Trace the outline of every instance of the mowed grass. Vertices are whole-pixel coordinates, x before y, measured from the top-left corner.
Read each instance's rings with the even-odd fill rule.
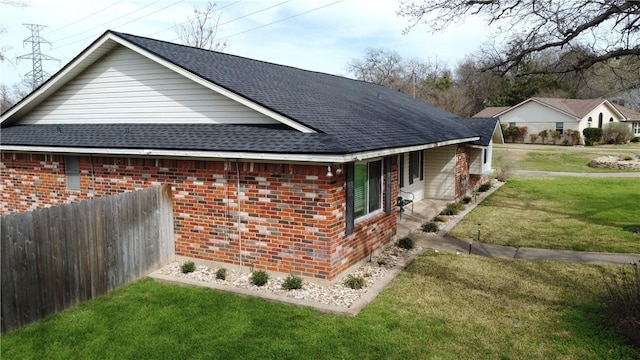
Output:
[[[510,180],[476,207],[452,230],[451,235],[461,239],[476,238],[479,223],[481,223],[481,242],[513,246],[607,252],[640,253],[640,234],[634,233],[640,226],[640,178],[600,178],[554,177],[544,178],[518,177]]]
[[[1,337],[1,359],[325,359],[635,359],[640,353],[625,345],[623,338],[609,329],[602,311],[600,298],[603,289],[599,267],[589,265],[492,259],[472,256],[428,252],[420,256],[391,283],[376,300],[355,317],[340,317],[302,308],[206,289],[163,284],[146,279],[12,333]]]
[[[593,168],[588,166],[589,162],[594,159],[601,156],[628,156],[636,158],[640,155],[640,143],[631,143],[623,145],[605,145],[593,147],[575,147],[553,146],[527,145],[515,145],[511,144],[501,145],[497,145],[494,149],[495,167],[500,167],[502,162],[513,162],[517,170],[529,170],[559,172],[631,172],[639,170],[629,170],[598,168]]]

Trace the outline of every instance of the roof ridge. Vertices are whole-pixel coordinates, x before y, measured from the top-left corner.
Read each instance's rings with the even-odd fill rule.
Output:
[[[178,43],[149,37],[136,35],[128,33],[111,30],[106,31],[120,37],[123,35],[146,40],[164,43],[169,45],[178,46],[201,51],[209,52],[222,55],[265,64],[292,69],[300,71],[328,76],[337,77],[343,79],[384,87],[384,85],[339,75],[324,72],[305,69],[289,65],[280,64],[268,61],[246,57],[240,55],[229,53],[208,49],[200,48],[193,46]]]

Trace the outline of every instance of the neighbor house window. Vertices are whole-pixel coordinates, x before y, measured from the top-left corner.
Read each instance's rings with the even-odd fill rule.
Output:
[[[591,128],[592,127],[592,123],[593,121],[592,117],[589,117],[588,120],[588,128]]]
[[[514,122],[509,122],[509,127],[516,127],[516,123]]]
[[[614,122],[613,116],[612,118],[611,116],[609,122]]]
[[[599,113],[598,123],[598,127],[601,128],[603,127],[603,113]]]
[[[79,157],[75,156],[65,156],[65,170],[67,186],[67,189],[72,190],[80,190],[80,180],[79,161]]]
[[[409,172],[409,181],[411,185],[415,180],[423,180],[423,151],[415,151],[410,153]]]
[[[483,151],[483,164],[487,164],[488,160],[488,148],[484,148]]]
[[[363,163],[356,163],[354,166],[354,217],[357,218],[381,209],[382,205],[382,160]]]
[[[563,122],[556,122],[556,130],[559,134],[563,134]]]
[[[635,136],[640,136],[640,122],[634,122],[632,126],[633,132]]]

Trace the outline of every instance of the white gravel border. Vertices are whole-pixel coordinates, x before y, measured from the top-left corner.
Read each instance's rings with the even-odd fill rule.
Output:
[[[308,279],[304,280],[302,289],[296,290],[286,290],[281,287],[285,277],[270,275],[268,283],[260,287],[250,284],[251,273],[231,269],[233,265],[228,266],[225,280],[216,279],[216,272],[219,268],[197,265],[194,272],[185,274],[181,272],[181,263],[175,262],[152,273],[150,277],[163,281],[179,284],[201,286],[238,293],[242,295],[261,297],[284,303],[291,303],[304,306],[310,306],[326,312],[353,315],[357,314],[362,307],[374,299],[383,288],[423,250],[420,246],[408,250],[392,245],[349,274],[362,277],[367,281],[365,287],[357,290],[346,287],[343,283],[348,275],[342,276],[339,280],[327,285],[316,283]]]

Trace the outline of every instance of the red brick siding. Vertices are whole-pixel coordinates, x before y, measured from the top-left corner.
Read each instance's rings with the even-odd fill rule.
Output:
[[[487,177],[476,174],[470,174],[471,150],[468,146],[458,146],[456,152],[456,158],[455,181],[456,191],[455,195],[456,199],[460,199],[476,190],[481,183],[488,181]]]
[[[1,213],[18,212],[140,189],[164,183],[172,184],[176,238],[176,254],[195,258],[239,264],[241,246],[243,265],[251,264],[258,268],[330,279],[387,242],[395,232],[395,206],[392,215],[381,214],[356,224],[356,232],[345,238],[345,197],[344,174],[326,178],[327,166],[313,165],[272,164],[239,162],[240,182],[240,242],[237,229],[238,213],[236,162],[102,157],[80,156],[81,190],[67,190],[63,156],[34,154],[2,153],[0,172],[2,199]],[[395,161],[392,190],[397,188]]]

